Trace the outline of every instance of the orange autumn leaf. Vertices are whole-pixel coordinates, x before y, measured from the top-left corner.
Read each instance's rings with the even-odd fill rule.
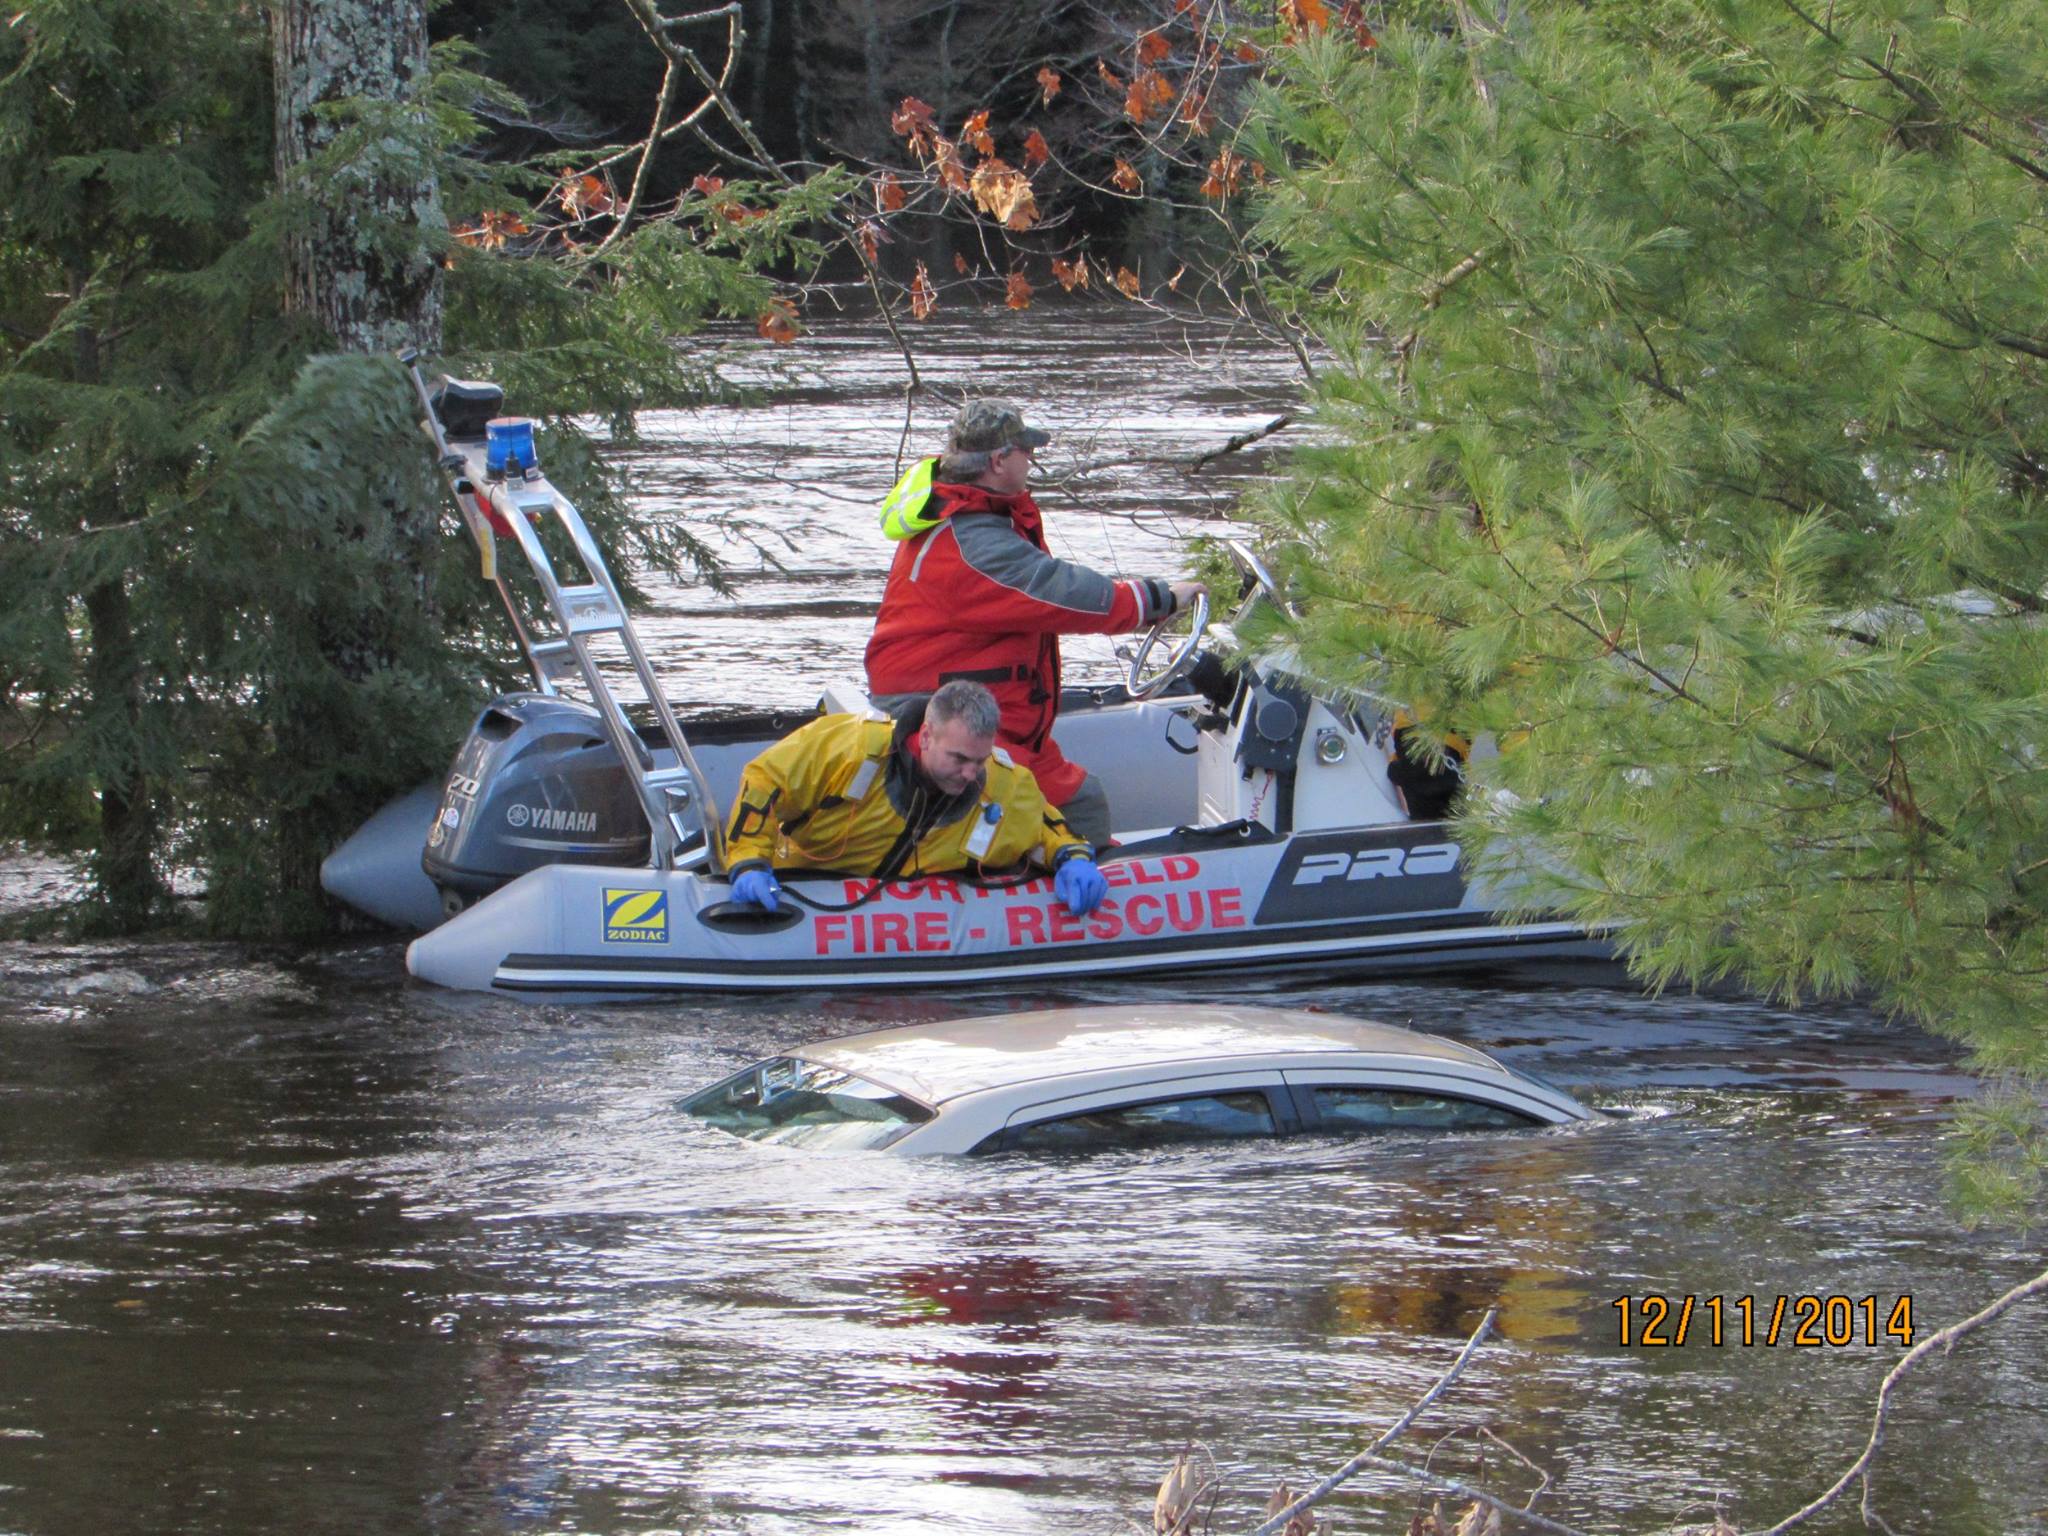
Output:
[[[1177,292],[1178,284],[1188,268],[1183,264],[1168,281],[1167,287],[1170,292]]]
[[[1195,0],[1174,0],[1174,9],[1177,14],[1185,14],[1193,9]]]
[[[1147,69],[1139,72],[1130,84],[1126,94],[1124,111],[1134,124],[1144,125],[1156,109],[1174,100],[1174,88],[1166,78],[1155,70]]]
[[[692,181],[691,188],[706,198],[716,198],[723,190],[725,184],[722,178],[700,174]]]
[[[1014,232],[1029,229],[1039,216],[1029,181],[1023,174],[999,158],[990,158],[982,162],[974,171],[970,184],[971,193],[977,205]]]
[[[1142,185],[1141,178],[1129,162],[1119,157],[1115,161],[1115,167],[1111,180],[1116,187],[1128,193],[1138,193]]]
[[[1024,144],[1024,158],[1027,164],[1035,168],[1046,163],[1051,157],[1051,151],[1041,132],[1034,128],[1027,137]]]
[[[970,180],[954,143],[943,138],[933,140],[933,156],[942,186],[947,193],[966,194],[970,189]]]
[[[878,247],[884,237],[880,233],[872,221],[863,220],[856,230],[856,240],[859,248],[866,261],[871,265],[877,261]]]
[[[1234,50],[1236,58],[1247,64],[1256,64],[1262,62],[1263,54],[1256,44],[1248,40],[1241,40],[1236,45]]]
[[[896,134],[906,138],[910,149],[922,159],[928,153],[935,137],[933,109],[916,97],[906,97],[891,116],[891,127]]]
[[[1181,101],[1179,117],[1192,133],[1198,136],[1207,137],[1214,125],[1214,113],[1208,108],[1208,96],[1206,92],[1198,96],[1191,93]]]
[[[1128,297],[1134,299],[1139,298],[1140,288],[1139,276],[1127,267],[1120,266],[1115,281],[1116,287]]]
[[[1344,0],[1337,19],[1339,23],[1350,31],[1358,47],[1363,50],[1377,49],[1377,39],[1367,23],[1360,0]]]
[[[963,253],[955,252],[953,259],[954,268],[957,273],[963,276],[967,275],[970,270],[969,264]]]
[[[1282,0],[1280,11],[1281,18],[1290,35],[1306,32],[1320,32],[1327,29],[1330,19],[1328,9],[1323,0]]]
[[[779,345],[792,344],[801,333],[793,302],[783,298],[770,300],[769,308],[757,319],[757,332],[761,337]]]
[[[1107,66],[1106,61],[1098,60],[1097,68],[1100,77],[1109,88],[1116,91],[1122,91],[1125,87],[1125,81]]]
[[[914,318],[921,321],[928,318],[936,307],[937,297],[924,263],[918,262],[910,290],[911,310]]]
[[[971,145],[980,155],[987,156],[995,154],[995,143],[988,129],[989,109],[982,109],[970,115],[964,124],[960,136],[961,141]]]
[[[481,216],[486,225],[495,229],[503,236],[523,235],[530,232],[528,223],[518,214],[507,212],[486,212]]]
[[[1053,275],[1065,291],[1071,292],[1078,288],[1087,288],[1091,279],[1085,256],[1080,256],[1072,264],[1055,257],[1051,264]]]
[[[613,212],[619,204],[610,187],[596,175],[565,173],[557,187],[557,199],[567,213],[576,218]]]
[[[1033,289],[1021,271],[1013,271],[1007,275],[1005,303],[1009,308],[1020,311],[1029,308],[1033,293]]]
[[[509,237],[529,233],[529,226],[521,217],[508,211],[486,210],[480,214],[479,221],[475,226],[450,232],[453,238],[464,245],[485,249],[503,249]]]
[[[1135,49],[1140,65],[1154,65],[1167,57],[1171,50],[1162,29],[1155,29],[1139,35]]]
[[[886,213],[900,210],[906,205],[907,195],[901,183],[893,173],[884,172],[875,185],[875,200],[879,210]]]
[[[1207,176],[1199,189],[1203,196],[1222,202],[1237,194],[1248,165],[1244,159],[1225,147],[1207,168]]]
[[[1059,73],[1049,66],[1041,66],[1036,73],[1036,78],[1041,88],[1043,105],[1049,105],[1054,98],[1060,94],[1063,82]]]

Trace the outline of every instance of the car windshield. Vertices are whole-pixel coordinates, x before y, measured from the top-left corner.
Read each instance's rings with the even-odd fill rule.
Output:
[[[931,1110],[916,1101],[843,1070],[785,1057],[762,1062],[682,1102],[681,1110],[716,1127],[751,1140],[836,1149],[870,1149],[884,1147],[931,1117]]]

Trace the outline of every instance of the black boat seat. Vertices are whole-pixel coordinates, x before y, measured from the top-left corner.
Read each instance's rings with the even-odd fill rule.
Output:
[[[446,434],[451,440],[482,439],[487,436],[487,422],[503,413],[504,392],[501,386],[490,382],[460,380],[444,377],[432,397],[432,407]]]

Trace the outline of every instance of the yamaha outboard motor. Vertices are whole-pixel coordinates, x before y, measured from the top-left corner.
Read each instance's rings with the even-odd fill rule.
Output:
[[[530,692],[500,696],[481,713],[456,759],[427,838],[422,864],[451,915],[532,868],[559,862],[627,866],[648,864],[651,837],[641,804],[605,733],[596,710],[577,701]]]

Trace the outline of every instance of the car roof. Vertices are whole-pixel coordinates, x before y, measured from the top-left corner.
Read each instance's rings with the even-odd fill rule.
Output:
[[[956,1097],[1020,1083],[1120,1069],[1215,1061],[1233,1064],[1251,1058],[1364,1054],[1454,1064],[1507,1077],[1506,1069],[1480,1051],[1443,1038],[1388,1024],[1339,1015],[1263,1007],[1134,1002],[1125,1004],[1047,1010],[889,1028],[797,1047],[789,1055],[845,1070],[936,1107]]]

